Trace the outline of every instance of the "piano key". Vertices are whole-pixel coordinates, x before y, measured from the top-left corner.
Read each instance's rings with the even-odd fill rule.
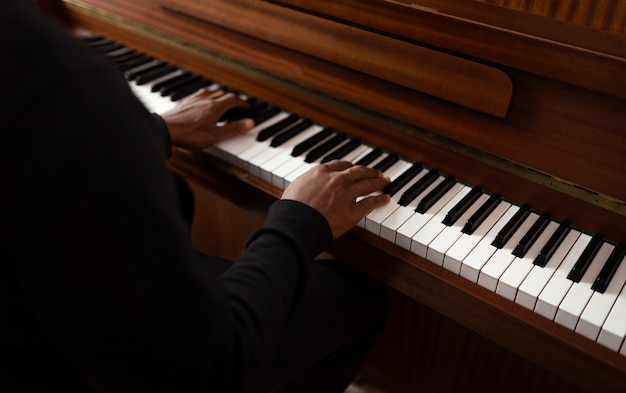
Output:
[[[533,262],[536,266],[544,267],[553,254],[560,245],[560,244],[569,232],[570,228],[570,225],[568,221],[563,221],[553,235],[545,245],[540,252]]]
[[[394,243],[409,251],[412,237],[428,220],[433,215],[429,214],[419,213],[415,210],[422,197],[427,195],[445,179],[443,176],[438,175],[435,181],[430,184],[416,199],[404,208],[396,210],[384,223],[380,233],[384,232],[385,226],[394,231],[395,239]]]
[[[413,205],[401,205],[400,200],[404,194],[402,191],[397,194],[399,207],[381,223],[381,227],[380,236],[385,239],[393,243],[396,243],[396,232],[400,226],[409,219],[412,215],[416,214],[415,209],[419,200],[418,198]],[[419,181],[429,172],[427,169],[423,169],[415,178],[415,181]],[[425,196],[427,191],[423,191]],[[411,187],[409,182],[408,187]],[[434,188],[435,184],[431,187]],[[410,246],[410,244],[406,247]]]
[[[355,163],[355,165],[359,165],[366,166],[370,165],[373,161],[380,157],[383,153],[383,149],[377,147],[372,149],[367,155],[363,157]]]
[[[555,320],[558,323],[574,331],[581,314],[594,292],[590,287],[601,269],[603,264],[609,256],[614,246],[607,242],[602,243],[593,260],[579,282],[575,282],[571,287],[563,300],[559,306]]]
[[[461,269],[461,275],[472,282],[477,283],[479,278],[480,271],[497,249],[492,244],[498,233],[517,212],[520,206],[512,205],[508,202],[502,201],[501,204],[508,207],[506,211],[498,221],[486,235],[462,262]]]
[[[341,159],[362,144],[360,140],[356,138],[350,138],[348,142],[340,146],[333,151],[332,151],[327,155],[322,158],[321,162],[324,163],[334,160],[338,160]]]
[[[580,257],[576,262],[568,275],[568,279],[569,279],[575,282],[579,282],[589,267],[594,258],[598,252],[603,242],[601,234],[595,234],[588,245],[585,250]]]
[[[207,79],[201,78],[201,79],[185,85],[181,86],[177,89],[173,90],[169,96],[172,101],[176,101],[184,98],[196,92],[202,88],[209,87],[207,86],[213,85],[211,81]]]
[[[584,310],[576,327],[575,331],[580,334],[594,341],[598,338],[602,327],[617,299],[626,281],[626,264],[621,263],[625,257],[623,244],[615,248],[608,259],[612,262],[608,262],[617,267],[613,280],[606,286],[605,291],[601,292],[595,291]]]
[[[145,55],[141,54],[140,56],[130,58],[124,61],[116,62],[114,65],[117,69],[124,72],[125,71],[138,67],[142,65],[150,62],[155,61],[152,57]]]
[[[317,133],[317,134],[295,146],[291,154],[294,156],[299,156],[305,152],[311,149],[335,133],[329,128],[325,127]]]
[[[531,271],[534,266],[533,262],[543,246],[549,239],[558,227],[557,223],[549,220],[547,214],[541,214],[538,218],[529,231],[522,239],[523,244],[529,233],[537,240],[530,241],[528,249],[518,256],[514,254],[516,257],[499,279],[497,284],[496,293],[512,301],[515,301],[518,289]],[[544,228],[541,232],[537,233],[537,227]]]
[[[604,293],[621,263],[626,253],[626,244],[620,243],[614,250],[614,251],[609,258],[596,278],[592,286],[592,290],[602,293]]]
[[[422,171],[423,167],[422,163],[414,163],[403,173],[394,180],[389,183],[382,192],[389,194],[393,196],[402,189]]]
[[[602,326],[597,342],[606,347],[615,351],[620,351],[621,354],[624,354],[625,345],[623,344],[626,336],[626,318],[623,317],[626,315],[626,287],[624,287],[619,295]]]
[[[254,161],[257,156],[268,150],[276,150],[271,145],[272,140],[265,140],[264,142],[256,143],[250,148],[240,153],[238,159],[239,166],[243,169],[248,171],[259,178],[260,175],[260,169],[257,164],[258,160]],[[296,128],[299,133],[311,127],[312,122],[308,120],[303,120],[287,129],[290,130]],[[257,134],[257,142],[259,138]],[[251,161],[253,165],[250,165]]]
[[[246,133],[220,142],[214,145],[213,153],[231,164],[235,165],[237,161],[237,157],[240,152],[244,151],[252,146],[256,143],[256,136],[261,130],[278,122],[288,116],[288,113],[284,112],[280,112],[280,113],[264,122],[254,127]]]
[[[466,220],[488,200],[489,196],[485,193],[479,192],[476,197],[472,195],[471,198],[467,198],[478,188],[473,187],[468,193],[455,207],[461,205],[465,205],[467,200],[473,200],[472,204],[468,206],[464,206],[464,214],[453,219],[454,222],[443,220],[441,223],[444,227],[440,234],[429,244],[426,256],[428,260],[443,266],[445,256],[450,248],[463,236],[462,229]],[[450,210],[445,216],[447,219],[450,215]],[[451,224],[446,223],[451,222]]]
[[[549,215],[546,213],[542,213],[535,222],[531,228],[526,234],[520,241],[514,249],[513,254],[514,255],[519,258],[524,258],[524,257],[528,251],[533,245],[539,236],[543,236],[542,234],[545,228],[549,222]],[[538,251],[536,254],[538,255]]]
[[[166,64],[161,67],[158,67],[149,72],[145,72],[135,77],[135,82],[139,85],[147,84],[161,77],[169,74],[176,70],[176,67]]]
[[[501,198],[499,194],[492,194],[488,201],[471,217],[466,222],[462,231],[467,234],[471,235],[482,223],[492,212],[499,204],[501,202]]]
[[[497,248],[501,248],[507,243],[510,238],[517,230],[521,224],[528,216],[530,211],[528,205],[522,205],[516,214],[502,229],[498,234],[492,245]]]
[[[258,166],[261,178],[269,183],[272,183],[272,175],[278,167],[283,165],[290,160],[294,160],[299,159],[302,163],[302,159],[291,155],[291,152],[294,146],[319,132],[323,127],[314,124],[306,130],[290,139],[284,143],[254,158],[250,163],[251,167]]]
[[[447,190],[446,194],[453,195],[450,199],[442,205],[429,221],[418,231],[414,234],[411,240],[411,251],[424,258],[427,258],[428,245],[447,227],[442,221],[449,210],[455,206],[472,188],[457,182],[453,182],[452,186],[441,188]],[[438,201],[444,199],[443,195],[436,200]],[[442,184],[450,180],[449,176]],[[435,202],[431,205],[433,206],[439,202]]]
[[[416,183],[415,183],[403,193],[400,199],[399,203],[404,206],[406,206],[412,202],[417,196],[421,196],[424,190],[430,186],[435,180],[439,178],[439,173],[437,169],[432,169]],[[418,199],[418,203],[422,199]],[[417,209],[417,204],[414,208]]]
[[[461,274],[461,267],[464,260],[502,217],[503,215],[510,206],[510,204],[505,202],[501,204],[499,199],[498,204],[494,206],[490,214],[483,219],[480,225],[473,230],[471,234],[465,233],[466,236],[462,236],[448,251],[444,257],[443,267],[458,274]],[[483,206],[486,204],[492,204],[492,195]]]
[[[167,64],[157,60],[155,60],[144,64],[140,66],[129,70],[124,73],[124,75],[127,81],[133,81],[139,76],[153,71],[156,69],[160,69],[167,66]]]
[[[300,121],[300,117],[294,114],[289,115],[280,121],[275,123],[259,132],[256,139],[258,142],[262,142],[270,138],[284,130],[292,126],[296,123]]]
[[[174,92],[194,83],[203,80],[199,75],[192,74],[190,73],[166,84],[160,87],[159,91],[162,96],[171,96]]]
[[[397,204],[398,197],[394,196],[393,195],[389,203],[382,207],[374,210],[364,217],[365,229],[380,236],[381,223],[399,207],[398,202]],[[413,164],[404,160],[400,160],[401,166],[398,170],[393,178],[391,178],[391,182],[396,180],[413,167]]]
[[[450,226],[454,224],[466,211],[482,194],[482,190],[478,186],[474,186],[468,194],[456,205],[447,213],[443,221],[444,225]],[[466,218],[469,219],[469,217]]]
[[[273,147],[277,147],[283,144],[296,136],[313,125],[313,122],[309,120],[304,120],[295,126],[290,128],[271,139],[270,146]]]
[[[336,133],[333,137],[327,140],[310,151],[309,151],[305,157],[305,162],[310,163],[320,160],[324,157],[323,156],[341,144],[346,140],[347,136],[343,133]]]
[[[537,300],[535,312],[549,319],[554,320],[559,306],[573,284],[571,280],[567,279],[567,275],[591,239],[592,236],[573,230],[571,231],[577,236],[577,240],[561,264],[550,279],[545,287],[541,292]]]
[[[544,266],[535,265],[519,287],[515,302],[531,310],[535,309],[539,295],[546,286],[563,261],[567,254],[573,246],[580,234],[575,231],[567,231],[567,234],[551,254]]]
[[[504,272],[513,261],[515,257],[512,252],[514,248],[522,237],[526,234],[538,217],[536,213],[531,213],[517,226],[517,230],[508,237],[509,239],[502,247],[497,249],[480,271],[478,284],[495,292],[499,280]],[[520,214],[515,215],[519,217]],[[501,231],[498,236],[503,232]]]
[[[389,153],[385,158],[374,165],[374,169],[376,169],[382,172],[384,172],[389,168],[395,164],[399,159],[398,155],[394,153]]]
[[[456,180],[453,176],[449,175],[436,187],[420,201],[416,209],[417,213],[423,213],[428,210],[432,206],[456,184]]]

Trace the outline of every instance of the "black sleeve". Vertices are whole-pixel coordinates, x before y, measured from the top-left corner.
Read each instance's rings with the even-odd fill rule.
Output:
[[[289,310],[306,282],[307,267],[311,259],[333,240],[327,223],[317,211],[294,201],[279,201],[271,208],[266,224],[253,235],[244,252],[231,269],[214,281],[203,280],[187,227],[178,210],[174,182],[163,161],[167,146],[153,118],[131,93],[123,79],[112,73],[111,66],[37,17],[25,16],[5,4],[0,11],[0,48],[3,53],[0,76],[4,90],[0,112],[2,122],[0,175],[3,183],[0,242],[2,283],[12,283],[2,289],[13,293],[0,301],[0,311],[9,308],[6,302],[15,301],[11,308],[19,307],[31,323],[23,342],[47,342],[60,361],[46,366],[62,372],[63,364],[70,364],[93,386],[106,391],[238,391],[243,380],[257,369],[271,353]],[[19,349],[20,341],[10,343]],[[30,52],[23,48],[39,48]]]

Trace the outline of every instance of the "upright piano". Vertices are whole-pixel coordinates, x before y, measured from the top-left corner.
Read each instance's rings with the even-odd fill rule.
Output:
[[[230,89],[250,101],[258,124],[249,135],[197,153],[175,149],[170,167],[205,191],[260,216],[297,174],[322,160],[336,157],[382,168],[393,179],[391,206],[372,212],[359,225],[335,243],[329,252],[386,283],[390,289],[389,327],[363,371],[391,392],[434,391],[626,391],[626,261],[626,148],[626,4],[615,0],[593,2],[517,0],[281,0],[65,0],[47,3],[49,9],[72,26],[90,33],[87,43],[111,59],[126,76],[137,94],[158,112],[189,91],[202,87]],[[161,88],[173,78],[193,80],[190,88]],[[144,63],[130,64],[122,56],[144,56]],[[209,230],[195,238],[217,236]]]

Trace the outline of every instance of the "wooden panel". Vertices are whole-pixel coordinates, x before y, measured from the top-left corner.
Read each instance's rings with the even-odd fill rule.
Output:
[[[307,54],[407,87],[483,112],[502,117],[507,113],[513,93],[513,86],[509,77],[502,71],[492,67],[435,50],[329,20],[305,15],[296,11],[264,2],[245,0],[219,0],[196,2],[170,0],[163,3],[166,8],[180,13],[231,29]]]

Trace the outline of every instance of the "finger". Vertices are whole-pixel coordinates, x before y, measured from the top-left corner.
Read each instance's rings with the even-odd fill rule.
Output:
[[[368,214],[375,209],[383,206],[390,202],[391,197],[387,194],[380,194],[378,195],[374,195],[366,197],[356,203],[356,206],[360,214],[364,216]]]
[[[338,160],[333,160],[323,164],[328,170],[333,171],[343,171],[349,168],[353,167],[353,165],[351,162]]]
[[[382,176],[380,177],[362,178],[352,183],[352,191],[358,196],[368,195],[373,193],[378,192],[383,190],[385,186],[389,184],[390,180],[389,178]]]
[[[220,127],[223,135],[233,136],[245,133],[254,127],[254,120],[246,118],[228,123]]]
[[[215,99],[216,110],[220,111],[224,111],[224,112],[237,106],[242,106],[247,107],[248,105],[247,103],[233,93],[225,93]]]

